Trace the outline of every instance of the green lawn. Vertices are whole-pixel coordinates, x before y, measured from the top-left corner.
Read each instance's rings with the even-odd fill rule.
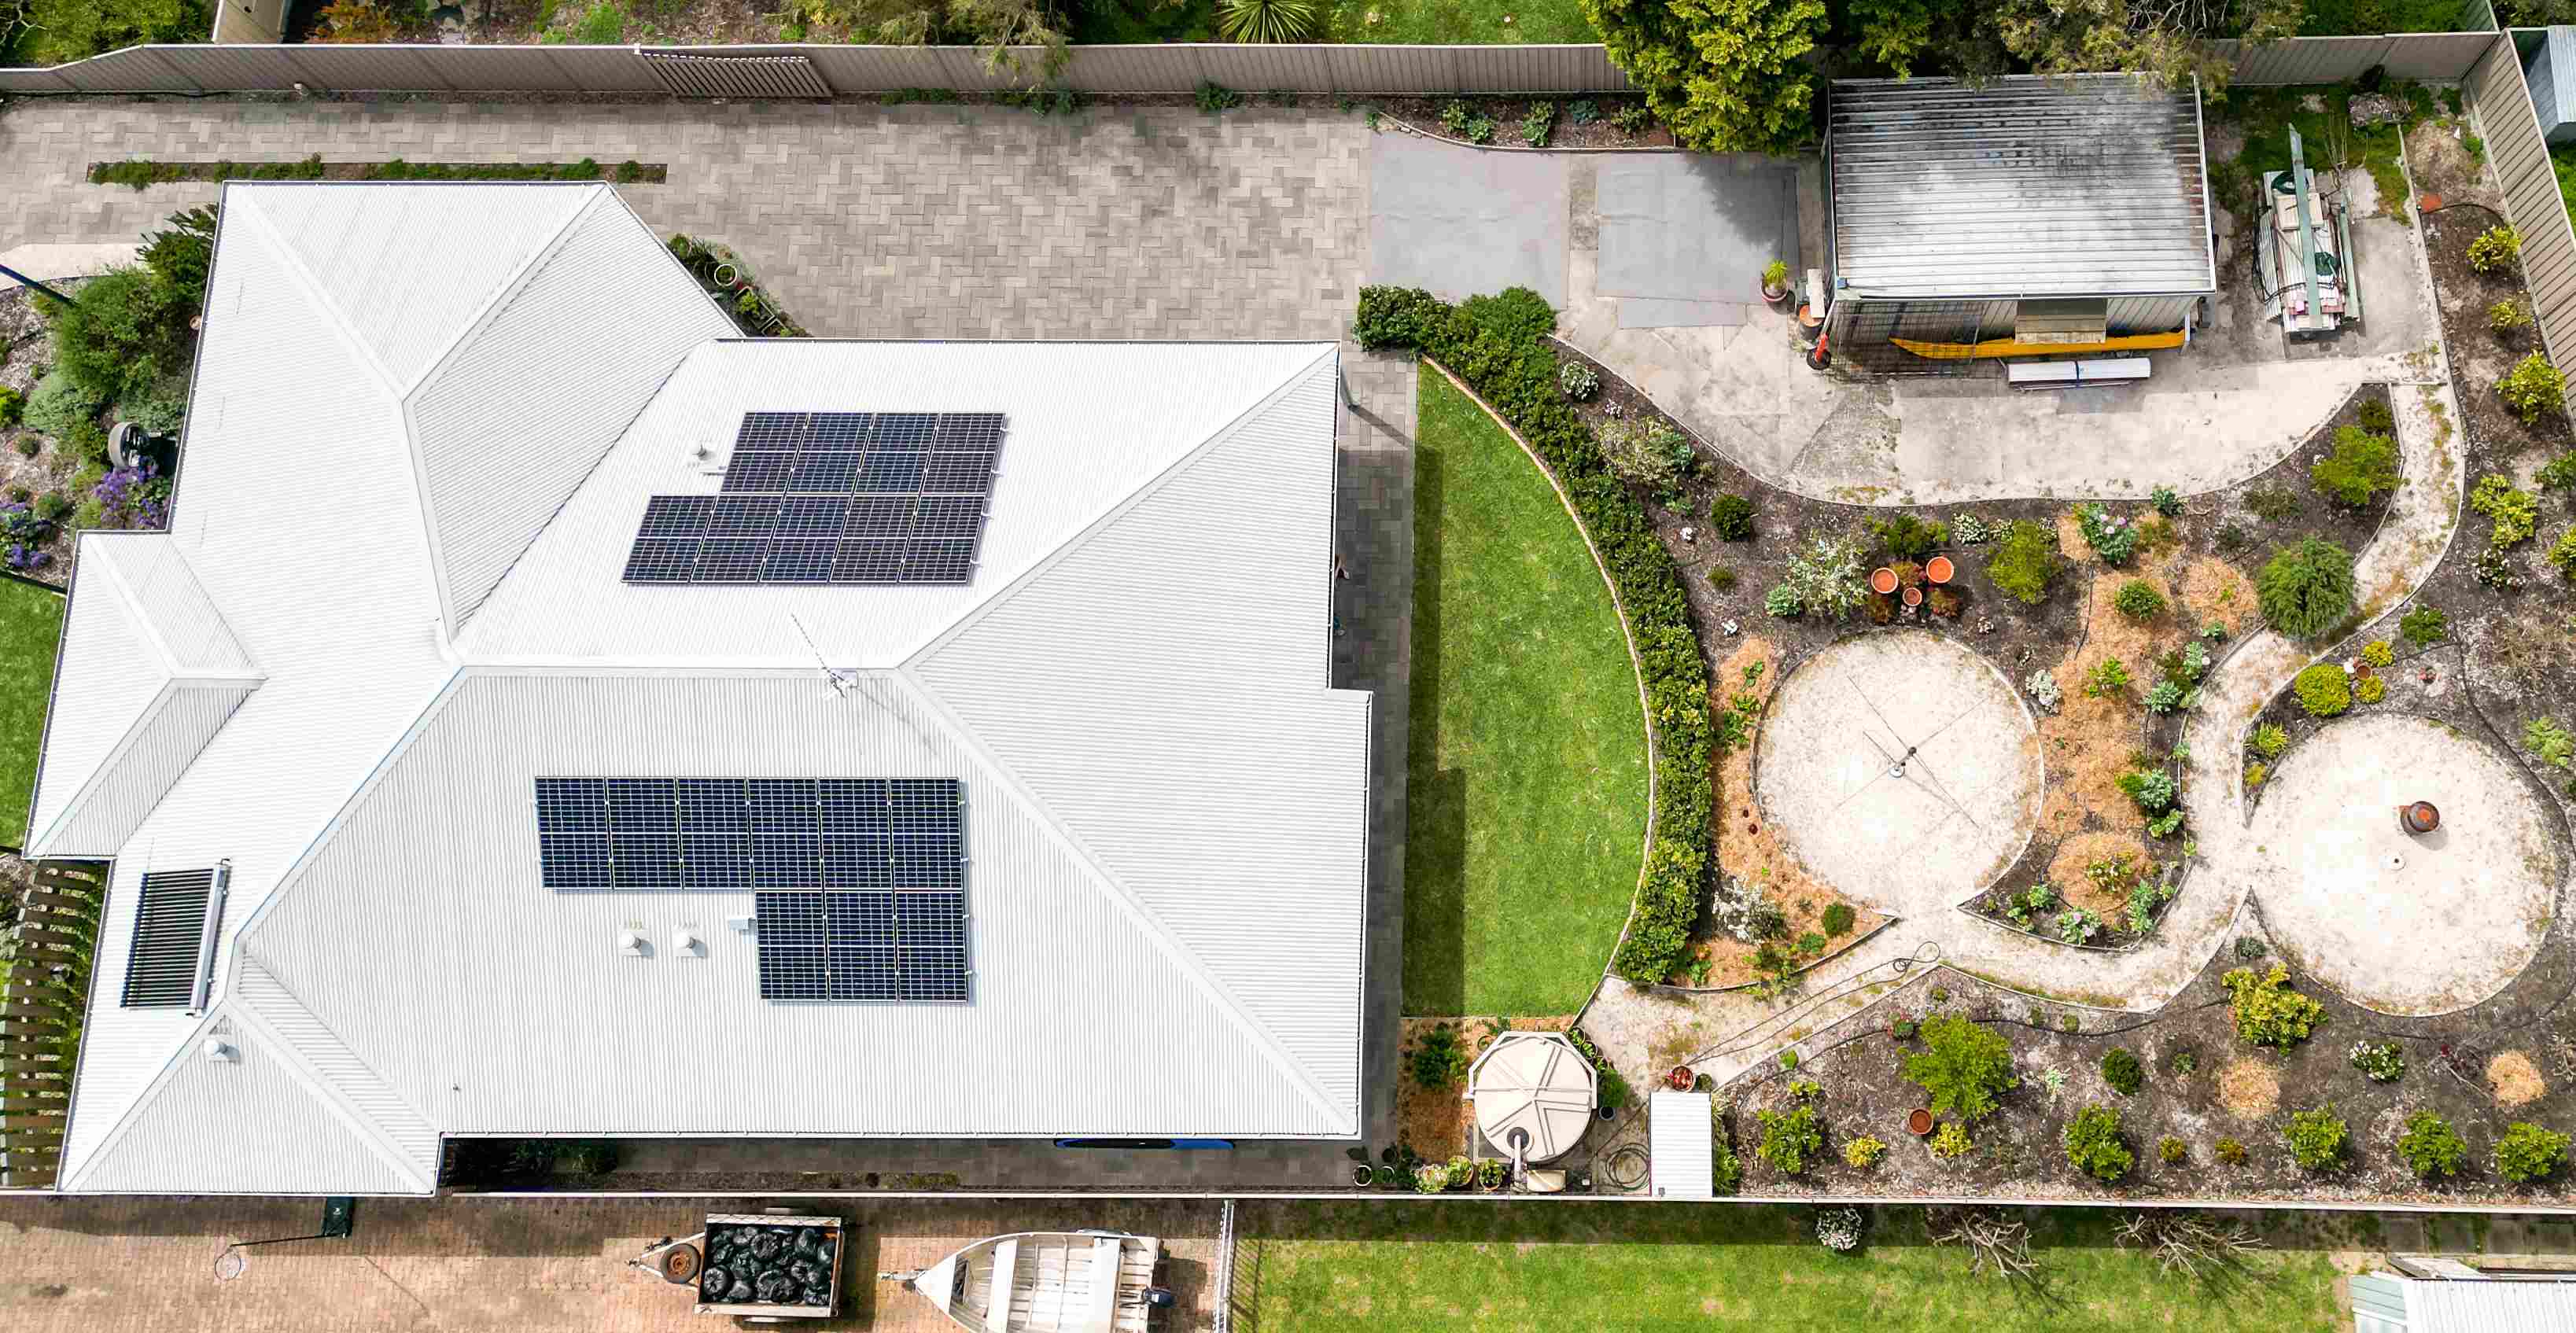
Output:
[[[1405,879],[1404,1012],[1425,1015],[1571,1013],[1588,996],[1613,948],[1635,891],[1647,806],[1647,764],[1637,681],[1608,590],[1573,521],[1536,465],[1474,402],[1426,367],[1420,381],[1414,502],[1416,556]]]
[[[1451,44],[1586,44],[1600,41],[1576,0],[1332,0],[1328,30],[1332,40],[1351,43],[1440,45]]]
[[[0,844],[17,845],[24,840],[65,605],[62,596],[12,580],[0,580]]]
[[[2241,1277],[2214,1287],[2159,1275],[2153,1261],[2113,1248],[2105,1213],[2057,1211],[2034,1215],[2034,1247],[2046,1285],[2037,1293],[1971,1274],[1962,1251],[1926,1244],[1919,1207],[1877,1208],[1863,1250],[1839,1257],[1815,1243],[1810,1208],[1674,1204],[1438,1204],[1379,1199],[1353,1204],[1253,1205],[1239,1222],[1242,1235],[1261,1239],[1238,1259],[1236,1294],[1256,1315],[1242,1325],[1254,1333],[1360,1331],[1685,1329],[1866,1330],[1870,1333],[2084,1333],[2089,1330],[2190,1329],[2203,1333],[2322,1333],[2349,1326],[2333,1300],[2336,1274],[2326,1250],[2370,1246],[2376,1219],[2272,1214],[2254,1220],[2277,1245]]]

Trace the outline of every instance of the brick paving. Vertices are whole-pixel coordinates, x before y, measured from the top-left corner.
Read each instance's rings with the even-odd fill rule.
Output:
[[[618,187],[649,224],[730,244],[801,323],[816,334],[853,337],[1338,338],[1367,265],[1367,129],[1357,114],[1247,107],[1214,117],[1185,108],[1096,107],[1062,119],[988,106],[825,104],[348,102],[155,99],[43,100],[14,103],[0,117],[0,251],[22,243],[127,242],[170,212],[214,198],[213,184],[165,184],[142,191],[86,183],[90,163],[131,158],[166,160],[474,162],[628,160],[669,164],[669,183]]]
[[[11,1261],[0,1290],[0,1333],[146,1333],[219,1328],[232,1333],[314,1330],[704,1330],[729,1326],[718,1317],[693,1315],[691,1293],[624,1265],[651,1243],[697,1230],[705,1212],[759,1210],[754,1200],[360,1201],[352,1238],[254,1247],[238,1279],[218,1281],[214,1262],[234,1240],[310,1234],[319,1228],[319,1201],[0,1200],[0,1249]],[[800,1327],[922,1333],[953,1328],[922,1299],[874,1275],[924,1267],[969,1241],[1012,1230],[1100,1227],[1161,1236],[1168,1248],[1164,1282],[1180,1298],[1179,1310],[1155,1317],[1157,1330],[1205,1330],[1211,1323],[1219,1204],[1203,1201],[939,1201],[814,1201],[809,1211],[849,1217],[858,1227],[845,1253],[842,1319],[794,1322]]]

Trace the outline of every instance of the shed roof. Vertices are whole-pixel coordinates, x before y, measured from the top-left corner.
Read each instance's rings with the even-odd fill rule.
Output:
[[[1649,1155],[1650,1193],[1655,1198],[1706,1199],[1714,1196],[1714,1145],[1711,1098],[1707,1093],[1667,1091],[1652,1094],[1649,1111],[1650,1149]]]
[[[2003,78],[1981,88],[1938,79],[1836,81],[1830,90],[1828,139],[1832,200],[1832,254],[1838,299],[2107,296],[2202,292],[2216,285],[2198,90],[2156,91],[2123,74]]]

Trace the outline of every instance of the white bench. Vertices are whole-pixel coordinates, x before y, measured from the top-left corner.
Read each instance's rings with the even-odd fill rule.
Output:
[[[2151,376],[2151,362],[2144,356],[2048,361],[2007,361],[2007,384],[2015,388],[2040,390],[2074,388],[2088,385],[2143,380]]]

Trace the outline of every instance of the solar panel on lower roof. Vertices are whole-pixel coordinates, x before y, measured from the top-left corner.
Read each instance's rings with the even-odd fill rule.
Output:
[[[757,412],[745,414],[717,496],[651,496],[621,578],[636,584],[715,583],[957,584],[971,581],[1007,419],[1000,413],[821,413]],[[774,547],[777,539],[839,542],[829,554],[815,547]],[[807,503],[827,497],[847,507]]]

